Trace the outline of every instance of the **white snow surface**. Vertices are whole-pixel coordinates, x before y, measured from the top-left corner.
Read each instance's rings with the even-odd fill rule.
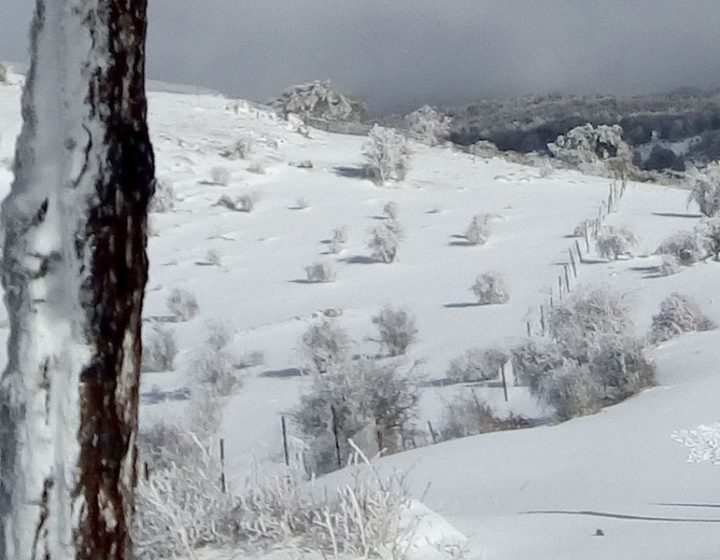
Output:
[[[288,125],[261,107],[246,102],[228,110],[231,100],[215,95],[164,92],[150,93],[150,120],[159,177],[173,186],[179,198],[172,213],[152,214],[151,271],[144,314],[149,322],[169,315],[164,302],[173,287],[196,293],[201,313],[189,322],[167,324],[175,331],[180,349],[175,372],[144,374],[143,393],[172,390],[185,386],[204,341],[207,319],[227,320],[238,331],[231,345],[237,352],[263,351],[267,362],[246,374],[243,387],[227,403],[223,429],[230,482],[238,487],[256,471],[267,473],[282,469],[280,416],[291,412],[310,380],[297,374],[304,361],[298,346],[300,336],[328,307],[344,310],[338,322],[350,332],[359,353],[374,352],[372,316],[385,303],[410,307],[417,317],[419,336],[407,359],[420,361],[425,381],[443,380],[449,361],[470,347],[506,346],[525,337],[527,320],[537,331],[540,305],[546,305],[575,241],[567,237],[581,220],[595,217],[601,201],[607,199],[609,180],[561,170],[541,179],[539,170],[496,159],[477,159],[446,147],[429,148],[416,144],[407,180],[382,188],[357,175],[364,139],[312,130],[309,139],[288,129]],[[407,470],[413,494],[467,536],[467,558],[489,560],[603,560],[618,558],[663,560],[716,558],[720,552],[720,472],[707,465],[688,465],[684,449],[669,437],[674,430],[718,421],[720,385],[720,332],[686,335],[651,351],[659,369],[659,386],[590,417],[518,431],[488,434],[420,448],[380,460],[379,467]],[[617,212],[607,217],[607,224],[630,226],[642,239],[637,257],[627,260],[582,264],[573,285],[606,283],[624,292],[632,305],[638,334],[647,332],[652,315],[669,292],[680,291],[694,298],[711,318],[720,323],[719,263],[701,263],[670,277],[654,278],[651,268],[660,262],[652,254],[662,238],[700,223],[695,208],[686,208],[686,190],[647,184],[630,184]],[[397,201],[405,235],[396,264],[367,263],[367,231],[379,223],[384,203]],[[0,86],[0,190],[3,196],[9,189],[14,138],[20,129],[19,86]],[[469,288],[478,274],[492,269],[504,274],[512,294],[506,305],[474,306]],[[501,412],[510,411],[541,419],[546,415],[522,388],[511,388],[507,404],[500,388],[480,388],[478,392]],[[438,424],[443,405],[467,387],[426,383],[417,425]],[[464,246],[460,235],[477,213],[496,215],[490,240],[485,246]],[[154,403],[144,398],[142,422],[181,420],[184,403],[176,401]],[[303,267],[325,260],[337,263],[336,283],[305,284]],[[222,194],[235,195],[259,193],[252,213],[234,212],[214,204]],[[219,154],[247,134],[255,137],[255,150],[247,160],[228,160]],[[349,241],[340,255],[324,254],[334,227],[347,226]],[[220,165],[232,172],[229,186],[211,184],[211,169]],[[220,266],[199,266],[211,248],[221,255]],[[237,558],[231,551],[207,553],[212,560]],[[329,475],[327,484],[341,483],[345,473]],[[277,552],[268,559],[297,558],[290,552]],[[264,175],[247,170],[254,162],[264,165]],[[288,165],[311,159],[312,170]],[[310,203],[306,209],[294,209],[300,197]],[[7,335],[4,309],[0,333]]]

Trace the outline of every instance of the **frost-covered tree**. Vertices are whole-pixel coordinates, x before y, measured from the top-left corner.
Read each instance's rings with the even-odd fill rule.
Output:
[[[700,231],[704,238],[709,251],[713,254],[716,261],[720,261],[720,216],[714,216],[714,217],[706,219],[701,226]]]
[[[631,150],[622,138],[623,130],[619,125],[600,125],[595,127],[590,124],[586,124],[574,128],[565,134],[560,136],[547,146],[552,156],[572,166],[592,170],[600,164],[604,165],[614,173],[626,176],[630,166],[631,156]]]
[[[376,124],[370,131],[368,135],[369,140],[363,148],[363,152],[366,159],[366,174],[378,185],[382,185],[390,181],[401,181],[405,179],[409,166],[409,157],[410,153],[405,137],[391,128],[387,128]]]
[[[308,83],[296,85],[289,88],[277,98],[269,101],[268,105],[272,107],[286,119],[289,115],[298,115],[303,119],[312,118],[330,121],[342,121],[359,122],[364,120],[366,116],[366,108],[362,103],[349,97],[335,89],[329,81],[315,81]]]
[[[470,348],[461,355],[450,362],[447,374],[448,378],[458,381],[467,382],[473,382],[494,379],[499,376],[501,367],[510,359],[510,355],[506,352],[495,348],[486,349]]]
[[[435,146],[446,142],[449,136],[452,121],[449,117],[426,105],[407,115],[404,119],[408,134],[412,138],[420,142],[431,146]]]
[[[154,158],[146,124],[147,109],[144,88],[146,0],[37,0],[31,34],[31,61],[22,101],[24,124],[17,143],[12,190],[1,206],[4,235],[2,278],[10,324],[7,365],[0,386],[0,558],[16,560],[122,560],[132,557],[130,530],[134,506],[139,371],[141,366],[141,314],[147,274],[147,210],[154,186]]]
[[[687,202],[695,202],[698,206],[702,214],[708,217],[716,216],[720,211],[720,163],[712,163],[701,171],[694,169],[688,176],[689,185],[691,189]]]

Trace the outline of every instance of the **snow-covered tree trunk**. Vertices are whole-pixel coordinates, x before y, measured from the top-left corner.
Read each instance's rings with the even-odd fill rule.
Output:
[[[154,187],[154,158],[147,131],[144,83],[144,55],[146,0],[37,0],[32,30],[31,64],[22,102],[24,126],[17,144],[14,185],[1,210],[4,238],[2,277],[10,323],[7,366],[0,384],[0,558],[10,560],[96,560],[132,558],[129,529],[134,503],[138,382],[139,378],[141,313],[147,273],[146,242],[146,209]]]

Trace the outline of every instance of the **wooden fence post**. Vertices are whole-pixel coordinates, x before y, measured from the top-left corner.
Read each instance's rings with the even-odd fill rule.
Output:
[[[508,402],[508,394],[506,376],[505,370],[506,366],[506,363],[503,363],[501,367],[501,375],[503,388],[504,392],[504,396],[505,402]]]
[[[220,458],[221,474],[220,478],[221,486],[222,493],[226,493],[227,489],[226,483],[225,468],[225,457],[224,440],[222,437],[220,440]]]
[[[282,435],[284,456],[286,466],[290,467],[287,433],[286,419],[284,415],[282,415],[281,418]]]
[[[337,465],[339,469],[342,468],[342,463],[338,432],[337,419],[337,414],[334,406],[330,406],[332,423],[332,430],[334,438],[335,444]]]

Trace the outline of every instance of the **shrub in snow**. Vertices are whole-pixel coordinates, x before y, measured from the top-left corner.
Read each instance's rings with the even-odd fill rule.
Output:
[[[266,170],[265,165],[261,162],[253,162],[247,167],[247,171],[252,173],[259,174],[265,174]]]
[[[448,140],[452,120],[448,117],[429,106],[426,105],[407,115],[404,118],[406,128],[410,137],[420,142],[431,146],[435,146],[443,143]]]
[[[216,166],[211,169],[211,181],[216,184],[220,185],[225,186],[229,185],[231,178],[231,174],[229,170],[225,167],[220,166]]]
[[[676,274],[680,271],[680,263],[678,259],[675,255],[661,255],[661,263],[658,268],[658,273],[662,276],[668,276]]]
[[[389,220],[397,221],[399,214],[399,205],[394,201],[388,201],[383,207],[383,216]]]
[[[631,254],[632,250],[638,244],[638,239],[632,231],[625,227],[604,226],[596,238],[596,248],[599,255],[604,258],[616,260],[620,256]]]
[[[170,371],[174,369],[174,360],[178,352],[178,350],[173,331],[165,327],[158,325],[154,325],[149,331],[143,341],[142,359],[141,370],[144,372],[157,372]]]
[[[253,136],[247,135],[236,141],[228,155],[231,157],[239,159],[246,159],[250,156],[254,149],[255,142]]]
[[[561,304],[550,309],[547,319],[548,328],[551,338],[564,346],[572,356],[583,359],[589,356],[600,340],[616,337],[621,338],[628,335],[632,329],[632,322],[628,306],[622,295],[605,287],[588,289],[582,288],[575,292]]]
[[[529,422],[521,417],[511,415],[506,418],[499,417],[489,404],[479,399],[473,390],[469,396],[454,397],[452,402],[445,405],[440,423],[440,437],[443,441],[503,430],[516,429],[529,426]]]
[[[450,362],[447,374],[448,378],[461,382],[472,382],[481,381],[498,378],[501,367],[512,357],[506,352],[496,348],[484,349],[472,348],[467,350],[460,356],[454,359]]]
[[[204,349],[196,360],[194,366],[194,376],[197,382],[204,385],[214,394],[221,396],[228,396],[232,394],[236,388],[240,387],[242,383],[237,371],[235,361],[230,353],[225,349],[217,350],[210,347]]]
[[[384,352],[390,356],[398,356],[404,354],[409,346],[415,341],[418,332],[416,325],[415,318],[411,312],[402,308],[394,308],[390,306],[384,306],[378,314],[372,317],[373,324],[377,326],[379,337],[379,342]]]
[[[532,395],[538,396],[540,389],[540,385],[545,377],[549,376],[552,371],[562,366],[565,361],[565,357],[560,346],[552,342],[531,339],[511,349],[512,364],[516,377],[521,384],[527,385]]]
[[[316,373],[324,374],[329,370],[347,361],[349,356],[350,340],[345,330],[329,320],[324,320],[311,326],[303,335],[301,341],[304,353],[309,358]]]
[[[589,365],[567,362],[540,378],[537,396],[544,403],[550,406],[555,410],[557,418],[562,421],[576,417],[595,413],[603,407],[603,394],[601,388],[591,373]]]
[[[650,337],[651,343],[660,343],[686,332],[711,330],[717,327],[700,309],[696,303],[686,296],[678,293],[673,293],[661,303],[659,313],[653,317]]]
[[[238,210],[244,212],[249,213],[253,211],[255,207],[258,197],[256,193],[250,193],[246,194],[240,195],[237,199],[236,205]]]
[[[150,202],[149,209],[150,212],[161,213],[172,212],[175,207],[176,197],[174,189],[171,183],[161,180],[157,180],[155,184],[155,192]]]
[[[285,118],[292,114],[298,115],[303,119],[312,118],[331,121],[344,121],[359,122],[365,119],[366,110],[363,104],[341,93],[333,87],[329,81],[315,81],[313,82],[292,86],[275,99],[267,103]]]
[[[215,266],[220,266],[222,263],[222,258],[220,252],[214,249],[209,249],[206,253],[204,263]]]
[[[323,262],[319,263],[315,263],[312,265],[305,268],[307,281],[313,283],[330,283],[335,281],[336,277],[336,272],[334,264],[330,262]]]
[[[720,261],[720,216],[714,216],[714,217],[706,219],[701,226],[700,231],[705,240],[705,244],[710,252],[714,255],[716,261]]]
[[[418,388],[411,380],[409,374],[402,372],[397,363],[362,360],[354,362],[346,362],[323,375],[315,377],[311,391],[301,397],[301,402],[293,417],[306,438],[309,448],[308,465],[311,471],[319,474],[338,469],[338,461],[335,437],[336,432],[340,451],[340,464],[344,466],[353,450],[348,440],[360,438],[365,432],[376,448],[392,453],[402,448],[398,438],[410,428],[418,399]]]
[[[246,369],[259,366],[265,363],[265,357],[263,352],[259,351],[253,351],[248,354],[240,356],[236,361],[235,364],[236,369]]]
[[[689,180],[691,191],[689,195],[688,202],[695,202],[699,207],[702,214],[708,217],[716,216],[720,211],[720,163],[711,163],[703,171],[694,170],[689,175]]]
[[[370,240],[368,242],[368,247],[371,251],[372,258],[383,263],[391,263],[395,261],[397,257],[400,241],[402,237],[401,227],[395,222],[390,220],[385,223],[374,228],[371,232]]]
[[[7,70],[5,66],[1,63],[0,64],[0,84],[8,83],[7,82]]]
[[[602,389],[604,399],[609,402],[618,402],[638,392],[644,388],[655,385],[655,367],[645,356],[641,342],[635,338],[627,337],[601,339],[590,355],[588,365],[594,379]]]
[[[368,176],[378,185],[382,185],[390,181],[403,181],[409,168],[409,157],[410,153],[405,137],[398,133],[393,128],[386,128],[376,124],[370,131],[368,135],[369,140],[364,147],[363,152],[367,161],[365,170]]]
[[[587,220],[587,219],[580,222],[575,228],[573,232],[573,237],[584,237],[588,231],[592,228],[594,223],[593,220]]]
[[[503,304],[508,302],[510,298],[509,290],[505,281],[499,273],[495,272],[488,272],[477,276],[476,281],[470,289],[476,296],[480,305]]]
[[[339,228],[334,229],[328,248],[329,252],[333,254],[337,254],[342,250],[342,246],[347,243],[348,239],[347,229],[344,226]]]
[[[656,254],[671,255],[675,256],[681,265],[689,266],[705,258],[707,254],[707,248],[704,241],[697,232],[682,231],[674,234],[664,240],[656,250]]]
[[[468,243],[474,245],[481,245],[486,243],[491,234],[490,219],[490,215],[475,215],[466,229],[464,234]]]
[[[310,207],[310,205],[307,199],[301,197],[301,198],[296,199],[295,205],[295,209],[302,210],[306,209]]]
[[[195,296],[189,291],[181,289],[173,289],[170,294],[167,300],[167,306],[175,321],[180,322],[189,320],[196,316],[199,310],[199,306]]]
[[[206,322],[206,326],[207,332],[205,341],[207,346],[212,350],[219,351],[223,349],[231,342],[235,335],[235,330],[231,325],[223,321],[215,319],[211,319]]]

